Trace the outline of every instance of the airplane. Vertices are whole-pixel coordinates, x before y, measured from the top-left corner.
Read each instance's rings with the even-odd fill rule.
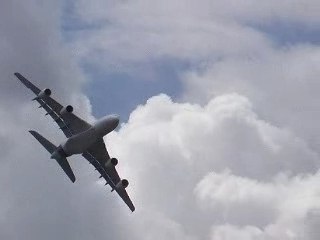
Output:
[[[106,181],[106,185],[110,185],[111,189],[111,192],[116,191],[132,212],[136,209],[135,208],[126,190],[126,188],[129,184],[128,180],[120,178],[115,167],[118,163],[117,158],[111,158],[108,153],[104,142],[103,137],[114,130],[119,125],[119,116],[114,114],[104,117],[97,121],[92,125],[77,116],[73,112],[73,107],[70,105],[64,107],[51,97],[51,91],[49,88],[41,90],[19,73],[17,72],[13,74],[28,88],[36,95],[32,101],[36,101],[40,104],[39,108],[45,109],[47,115],[51,116],[65,135],[67,139],[57,146],[52,143],[37,132],[32,130],[29,131],[32,136],[51,154],[51,159],[55,159],[60,166],[73,183],[76,179],[67,159],[70,155],[80,154],[93,165],[100,174],[100,178],[104,178]]]

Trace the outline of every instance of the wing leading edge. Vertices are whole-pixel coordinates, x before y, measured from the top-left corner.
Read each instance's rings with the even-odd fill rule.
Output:
[[[117,188],[116,186],[121,180],[115,167],[114,166],[106,167],[105,168],[105,164],[110,158],[110,157],[108,153],[104,142],[103,139],[100,139],[92,146],[83,155],[97,170],[106,181],[107,184],[109,184],[113,191],[114,189],[118,194],[128,206],[132,212],[136,209],[135,208],[125,188]],[[92,160],[94,159],[95,161]]]
[[[46,115],[50,115],[53,119],[58,125],[59,127],[68,138],[76,134],[84,131],[90,129],[91,125],[79,117],[72,113],[66,114],[61,114],[62,109],[63,111],[63,106],[55,100],[49,96],[42,98],[34,98],[34,100],[38,102],[41,107],[45,109],[47,113]],[[15,73],[15,76],[28,88],[37,96],[42,91],[19,73]]]
[[[116,170],[113,166],[113,169],[111,170],[102,166],[91,153],[87,151],[81,155],[86,158],[95,168],[106,181],[106,185],[108,184],[111,186],[112,190],[115,190],[132,212],[136,210],[127,192],[124,188],[116,188],[116,178],[120,179],[119,175],[118,175]]]
[[[104,167],[104,163],[110,158],[102,138],[81,155],[88,160],[96,169],[111,187],[114,191],[115,190],[118,194],[128,206],[132,212],[135,208],[129,196],[124,188],[116,188],[116,184],[121,180],[114,166],[112,168],[108,168]],[[91,125],[79,117],[72,113],[66,114],[61,114],[63,106],[55,100],[49,96],[42,98],[36,98],[32,99],[39,103],[41,108],[45,109],[46,115],[50,115],[55,122],[56,122],[67,138],[71,137],[71,136],[87,130],[91,127]],[[14,73],[15,76],[28,88],[37,96],[41,93],[41,90],[33,84],[27,79],[19,73]]]

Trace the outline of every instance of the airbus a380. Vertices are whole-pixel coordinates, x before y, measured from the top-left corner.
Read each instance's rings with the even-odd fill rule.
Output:
[[[80,154],[92,164],[101,175],[100,178],[104,178],[106,180],[106,184],[110,185],[112,191],[116,191],[130,209],[132,211],[136,210],[130,198],[127,193],[126,188],[129,184],[128,180],[120,178],[115,167],[118,163],[117,158],[110,158],[104,142],[103,137],[114,130],[119,125],[119,117],[116,115],[110,115],[98,120],[95,124],[91,125],[73,113],[73,107],[69,105],[64,107],[51,97],[51,90],[47,89],[41,90],[19,73],[15,73],[15,76],[28,88],[36,95],[33,100],[38,102],[41,108],[45,109],[46,115],[50,115],[58,125],[65,135],[68,138],[58,146],[55,145],[35,131],[29,131],[50,154],[52,159],[55,159],[73,183],[76,179],[67,159],[70,155]]]

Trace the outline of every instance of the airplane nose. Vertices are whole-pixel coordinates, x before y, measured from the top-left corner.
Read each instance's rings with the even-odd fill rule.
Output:
[[[112,121],[114,122],[115,126],[118,126],[120,119],[119,115],[115,114],[113,115],[112,116]]]

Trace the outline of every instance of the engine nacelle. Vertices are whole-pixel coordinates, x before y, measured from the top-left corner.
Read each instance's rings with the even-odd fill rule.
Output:
[[[118,160],[116,158],[112,158],[110,159],[105,163],[105,167],[108,168],[113,167],[111,166],[116,166],[118,164]]]
[[[48,97],[51,95],[51,90],[47,88],[47,89],[42,90],[38,95],[37,98],[41,98]]]
[[[60,145],[53,153],[52,152],[51,159],[61,160],[60,159],[66,158],[66,154]]]
[[[116,188],[119,189],[120,188],[124,188],[124,189],[128,187],[129,183],[128,180],[124,179],[120,180],[116,185]]]
[[[73,111],[73,107],[70,105],[67,106],[62,108],[62,110],[60,112],[61,115],[65,115],[66,114],[74,112]]]

